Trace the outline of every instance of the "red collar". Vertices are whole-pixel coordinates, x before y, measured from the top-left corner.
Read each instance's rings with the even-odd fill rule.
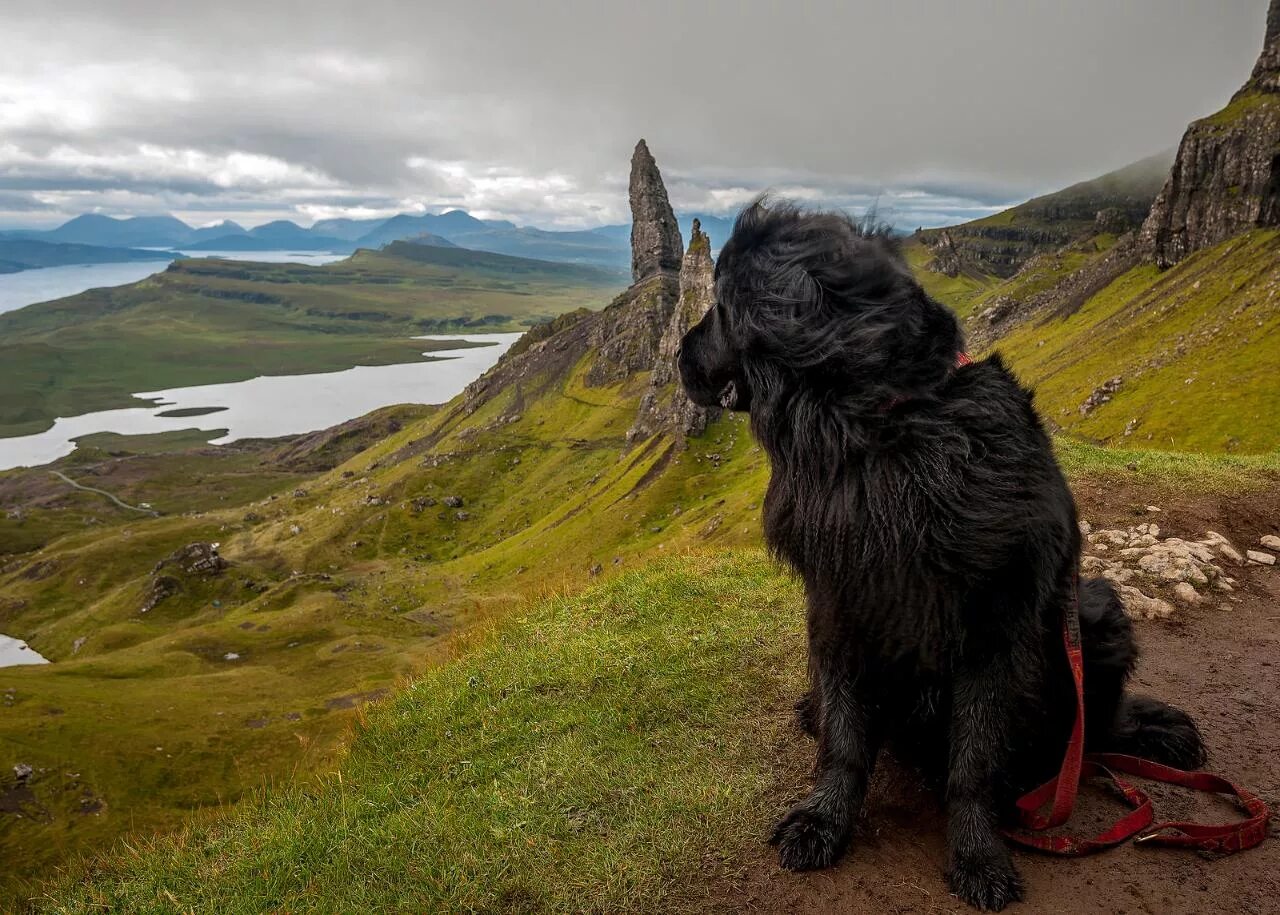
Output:
[[[974,360],[965,351],[959,351],[956,355],[953,371],[973,364]],[[912,397],[901,395],[896,395],[887,402],[883,407],[882,412],[886,413],[898,406],[913,399]]]

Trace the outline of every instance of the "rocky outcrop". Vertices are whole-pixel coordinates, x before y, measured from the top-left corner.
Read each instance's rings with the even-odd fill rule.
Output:
[[[1103,255],[1089,259],[1080,267],[1025,298],[1003,295],[997,296],[965,320],[966,337],[971,349],[978,350],[992,345],[1002,336],[1028,321],[1062,320],[1075,313],[1093,296],[1141,261],[1135,236],[1132,232],[1125,235]],[[1085,241],[1051,254],[1038,255],[1025,263],[1016,276],[1027,279],[1027,286],[1040,286],[1038,274],[1059,274],[1064,257],[1081,250],[1096,250],[1093,241]]]
[[[635,424],[628,434],[630,440],[644,438],[664,429],[672,432],[679,441],[703,431],[719,411],[711,411],[693,404],[685,394],[680,384],[676,362],[679,345],[686,332],[700,320],[712,306],[714,293],[714,265],[709,237],[701,231],[700,221],[694,219],[690,241],[682,262],[679,281],[679,299],[658,345],[656,360],[652,365],[649,388],[642,398]]]
[[[1191,124],[1182,139],[1173,167],[1143,226],[1141,236],[1144,254],[1162,268],[1170,267],[1192,253],[1250,229],[1280,224],[1280,78],[1280,0],[1272,0],[1268,13],[1264,47],[1250,78],[1223,110]]]
[[[661,354],[680,296],[683,246],[660,173],[643,139],[633,155],[630,194],[633,219],[633,274],[637,281],[600,312],[580,311],[561,316],[548,324],[532,329],[500,359],[496,366],[466,389],[461,409],[468,414],[506,391],[519,391],[522,398],[534,398],[547,389],[563,383],[568,374],[585,359],[589,361],[582,379],[587,386],[598,387],[623,383],[667,360]],[[504,414],[508,419],[521,411],[513,405]],[[667,344],[670,354],[675,345]]]
[[[1220,607],[1229,608],[1237,582],[1227,572],[1228,567],[1245,565],[1245,560],[1228,539],[1217,532],[1209,531],[1199,541],[1162,536],[1157,523],[1142,523],[1123,529],[1093,530],[1087,522],[1081,522],[1081,530],[1085,537],[1085,552],[1081,560],[1081,574],[1106,578],[1116,587],[1126,612],[1132,617],[1148,620],[1173,616],[1179,606],[1188,607],[1217,600]],[[1158,507],[1149,507],[1148,511],[1157,512]]]
[[[645,142],[642,138],[636,145],[631,162],[629,197],[632,220],[631,240],[633,282],[639,283],[661,272],[677,273],[680,269],[683,247],[678,225],[657,165]]]

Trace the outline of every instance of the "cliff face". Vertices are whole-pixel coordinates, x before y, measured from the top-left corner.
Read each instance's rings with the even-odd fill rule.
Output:
[[[995,215],[953,227],[917,231],[916,237],[931,250],[933,257],[928,269],[951,276],[968,273],[1006,278],[1016,274],[1031,258],[1058,250],[1068,244],[1100,234],[1122,235],[1141,226],[1167,174],[1171,158],[1167,153],[1145,159],[1105,175],[1032,200]]]
[[[1252,228],[1280,224],[1280,0],[1271,0],[1263,49],[1250,78],[1223,110],[1191,124],[1182,139],[1174,164],[1140,234],[1144,255],[1164,269],[1192,253]]]
[[[631,162],[629,199],[632,216],[632,270],[633,282],[638,283],[660,272],[676,273],[680,270],[683,247],[679,229],[661,175],[645,141],[641,139],[636,145]]]
[[[670,430],[679,439],[702,432],[719,411],[701,408],[690,401],[681,387],[676,362],[679,345],[685,333],[703,317],[713,304],[714,265],[709,238],[701,230],[700,222],[694,219],[689,246],[683,258],[679,280],[679,299],[659,342],[655,361],[652,366],[649,388],[642,399],[635,424],[628,436],[632,440],[645,437],[664,429]]]

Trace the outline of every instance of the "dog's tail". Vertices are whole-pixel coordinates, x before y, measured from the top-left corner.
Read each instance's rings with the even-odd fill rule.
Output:
[[[1186,712],[1170,704],[1143,695],[1125,695],[1108,741],[1108,750],[1148,759],[1175,768],[1186,770],[1200,769],[1206,762],[1206,750],[1198,727]]]
[[[1138,655],[1129,619],[1114,588],[1109,581],[1097,578],[1082,580],[1080,590],[1080,618],[1085,667],[1087,745],[1090,750],[1129,754],[1181,769],[1198,769],[1205,763],[1206,751],[1199,730],[1189,715],[1181,709],[1149,697],[1127,693],[1124,688]]]

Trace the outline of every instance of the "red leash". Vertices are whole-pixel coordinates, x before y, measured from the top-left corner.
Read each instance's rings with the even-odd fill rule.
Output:
[[[1071,604],[1064,616],[1063,637],[1076,692],[1076,715],[1060,774],[1017,800],[1022,829],[1004,831],[1007,837],[1018,844],[1053,854],[1076,857],[1114,846],[1136,836],[1135,842],[1228,854],[1253,847],[1265,839],[1270,813],[1268,806],[1254,794],[1220,777],[1206,772],[1189,772],[1128,755],[1107,753],[1084,754],[1084,718],[1083,661],[1078,613],[1078,579],[1073,577]],[[1147,793],[1119,778],[1116,771],[1205,792],[1232,794],[1249,817],[1238,822],[1217,824],[1171,821],[1153,824],[1155,810]],[[1072,813],[1082,777],[1107,776],[1120,791],[1132,810],[1099,835],[1088,839],[1067,835],[1039,835],[1035,834],[1066,823]],[[1052,800],[1048,816],[1039,811]]]

